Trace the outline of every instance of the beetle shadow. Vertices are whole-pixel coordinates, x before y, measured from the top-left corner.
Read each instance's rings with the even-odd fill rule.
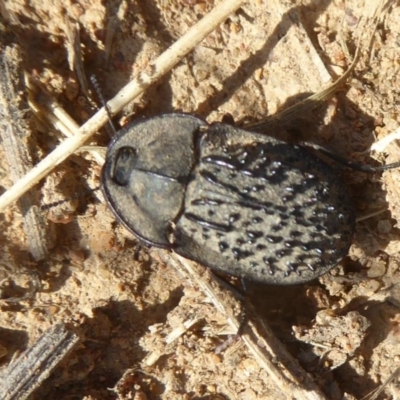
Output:
[[[345,308],[350,311],[356,310],[370,321],[370,326],[364,339],[356,353],[362,354],[366,360],[370,360],[373,356],[377,354],[376,349],[380,348],[382,353],[389,354],[393,357],[398,357],[398,350],[399,332],[398,323],[400,312],[400,301],[398,289],[394,289],[400,285],[398,283],[393,285],[385,290],[389,295],[385,297],[382,301],[375,300],[371,300],[367,297],[360,299],[355,299]],[[344,383],[343,388],[349,393],[354,392],[360,394],[358,385],[351,384],[358,378],[357,372],[348,365],[342,365],[336,372],[336,376]],[[362,375],[363,389],[362,395],[366,396],[381,386],[374,379],[363,376]],[[353,375],[354,379],[348,378]]]

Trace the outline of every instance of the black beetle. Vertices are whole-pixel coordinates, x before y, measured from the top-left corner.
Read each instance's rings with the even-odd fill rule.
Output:
[[[109,205],[117,217],[129,231],[148,244],[171,249],[183,256],[201,263],[217,271],[264,283],[275,284],[296,284],[311,280],[329,271],[348,253],[355,227],[355,214],[344,184],[335,169],[303,147],[220,123],[210,125],[195,116],[181,114],[167,114],[135,122],[121,130],[110,144],[102,174],[102,190]]]

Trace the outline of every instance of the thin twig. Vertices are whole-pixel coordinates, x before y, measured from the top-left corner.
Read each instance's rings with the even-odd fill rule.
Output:
[[[28,83],[30,97],[29,98],[29,105],[40,120],[45,115],[46,120],[52,124],[55,129],[62,133],[65,137],[69,138],[79,134],[79,125],[74,120],[49,93],[44,89],[40,83],[32,79]],[[105,159],[103,154],[100,154],[93,150],[94,159],[101,165],[103,165]],[[41,100],[37,102],[35,94],[40,92],[40,96],[37,96]]]
[[[392,142],[400,139],[400,127],[393,132],[389,134],[380,140],[374,143],[371,147],[371,151],[381,152],[385,151],[386,147]]]

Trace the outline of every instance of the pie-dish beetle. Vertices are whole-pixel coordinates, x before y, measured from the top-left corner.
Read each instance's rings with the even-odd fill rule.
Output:
[[[109,146],[101,180],[102,189],[106,200],[118,219],[128,230],[145,243],[168,249],[217,271],[255,281],[272,284],[296,284],[312,280],[332,269],[348,253],[355,227],[355,215],[352,203],[337,170],[306,148],[222,123],[208,124],[195,116],[182,114],[166,114],[134,122],[118,132]]]

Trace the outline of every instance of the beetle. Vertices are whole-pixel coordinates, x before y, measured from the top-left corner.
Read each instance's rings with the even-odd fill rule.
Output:
[[[125,127],[115,136],[109,146],[101,178],[101,185],[106,201],[117,218],[131,233],[147,244],[172,250],[186,258],[196,261],[216,271],[262,283],[288,285],[309,281],[324,274],[334,267],[348,254],[355,228],[355,212],[347,191],[335,168],[318,157],[307,148],[222,123],[209,124],[193,115],[173,113],[140,120]]]

